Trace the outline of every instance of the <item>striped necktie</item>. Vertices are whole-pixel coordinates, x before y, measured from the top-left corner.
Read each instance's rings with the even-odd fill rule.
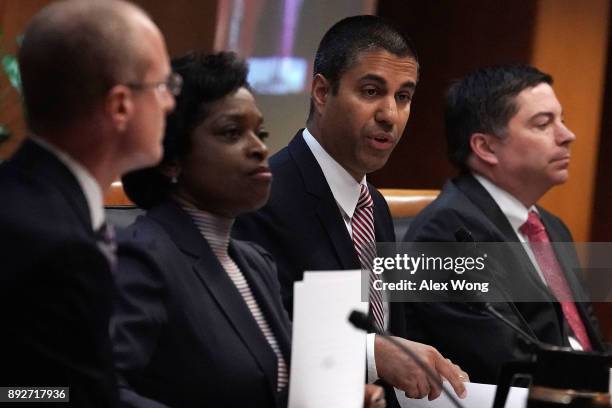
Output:
[[[369,294],[370,314],[374,324],[379,331],[384,331],[384,311],[382,295],[380,292],[373,289],[373,283],[376,277],[373,271],[373,261],[376,255],[373,210],[373,201],[369,192],[367,185],[362,184],[359,198],[351,221],[352,237],[355,249],[359,259],[362,270],[368,271],[369,279]]]

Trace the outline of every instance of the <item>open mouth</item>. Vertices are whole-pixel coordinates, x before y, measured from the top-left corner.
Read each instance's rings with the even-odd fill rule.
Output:
[[[393,146],[393,139],[390,135],[386,134],[377,134],[372,136],[368,137],[368,141],[371,146],[377,149],[382,150],[387,150]]]

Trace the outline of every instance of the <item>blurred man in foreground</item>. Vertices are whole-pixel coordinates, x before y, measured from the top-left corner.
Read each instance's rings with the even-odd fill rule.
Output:
[[[0,166],[0,189],[2,197],[0,250],[3,264],[0,273],[0,311],[4,329],[0,339],[0,386],[61,386],[70,388],[70,405],[77,407],[106,407],[116,405],[116,388],[108,330],[112,292],[111,268],[114,260],[110,233],[104,222],[102,194],[118,176],[129,170],[154,164],[162,157],[161,145],[165,116],[174,106],[173,92],[177,91],[177,79],[172,76],[165,44],[160,31],[141,9],[129,3],[114,0],[101,2],[68,0],[51,4],[34,16],[27,28],[19,54],[25,109],[31,135],[12,158]]]

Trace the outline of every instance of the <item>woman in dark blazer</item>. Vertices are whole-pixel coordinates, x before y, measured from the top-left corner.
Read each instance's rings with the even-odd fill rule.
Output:
[[[129,197],[148,212],[119,235],[118,267],[116,274],[117,293],[111,330],[122,405],[126,407],[286,407],[290,336],[289,322],[281,303],[275,266],[269,255],[257,245],[229,238],[231,227],[236,215],[261,207],[267,201],[272,177],[268,167],[262,116],[246,83],[247,67],[232,53],[220,53],[212,55],[191,54],[173,61],[174,72],[183,77],[183,87],[174,112],[168,119],[162,163],[154,168],[130,174],[124,178],[124,187]],[[139,85],[138,91],[154,93],[143,97],[155,97],[163,83]]]

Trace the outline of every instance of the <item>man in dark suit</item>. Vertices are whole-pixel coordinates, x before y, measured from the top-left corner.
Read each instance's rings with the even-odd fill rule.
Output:
[[[270,164],[274,177],[270,199],[267,205],[257,212],[239,218],[236,227],[238,237],[257,242],[272,253],[277,262],[285,306],[291,311],[293,284],[307,270],[367,269],[371,252],[364,243],[395,240],[390,213],[384,198],[366,179],[366,174],[382,167],[401,137],[410,113],[411,100],[418,80],[418,64],[415,52],[407,38],[375,16],[356,16],[339,21],[323,37],[316,54],[311,92],[311,107],[306,129],[300,130],[289,145],[271,158]],[[374,334],[368,336],[368,380],[372,381],[381,378],[404,391],[411,397],[437,397],[440,392],[439,386],[427,378],[422,370],[409,358]],[[397,338],[417,353],[434,372],[449,379],[459,395],[463,394],[465,373],[444,358],[433,347]],[[376,324],[389,327],[395,333],[404,335],[402,317],[394,304],[385,304],[370,292],[371,313]]]
[[[29,127],[32,133],[13,157],[0,166],[0,188],[2,199],[0,218],[2,265],[0,272],[0,310],[3,332],[0,338],[0,386],[69,386],[70,407],[107,407],[115,405],[117,395],[108,330],[111,307],[112,281],[110,271],[112,260],[111,241],[98,239],[97,231],[104,229],[103,192],[117,176],[131,169],[155,163],[161,158],[161,140],[165,114],[174,106],[173,96],[161,87],[171,71],[162,34],[141,9],[121,1],[98,2],[69,1],[53,3],[38,13],[28,25],[19,54],[25,107]]]
[[[493,266],[501,282],[506,281],[511,284],[505,290],[510,302],[492,304],[497,310],[531,336],[545,343],[585,350],[603,350],[603,345],[589,305],[573,300],[585,298],[579,279],[571,267],[577,261],[573,248],[553,252],[548,242],[572,242],[571,233],[561,220],[537,205],[537,201],[551,188],[567,181],[571,142],[576,138],[563,122],[562,108],[553,91],[551,77],[530,66],[501,66],[476,71],[453,85],[447,95],[446,126],[449,158],[460,169],[461,175],[445,184],[439,197],[416,217],[403,240],[425,242],[456,241],[456,233],[461,230],[477,242],[496,242],[525,243],[523,247],[504,255],[504,262]],[[430,342],[467,370],[473,381],[495,383],[501,365],[507,361],[527,357],[528,349],[522,339],[488,312],[466,304],[405,304],[408,315],[408,332],[417,340]],[[513,302],[518,296],[540,302]],[[518,293],[511,288],[521,288]]]

